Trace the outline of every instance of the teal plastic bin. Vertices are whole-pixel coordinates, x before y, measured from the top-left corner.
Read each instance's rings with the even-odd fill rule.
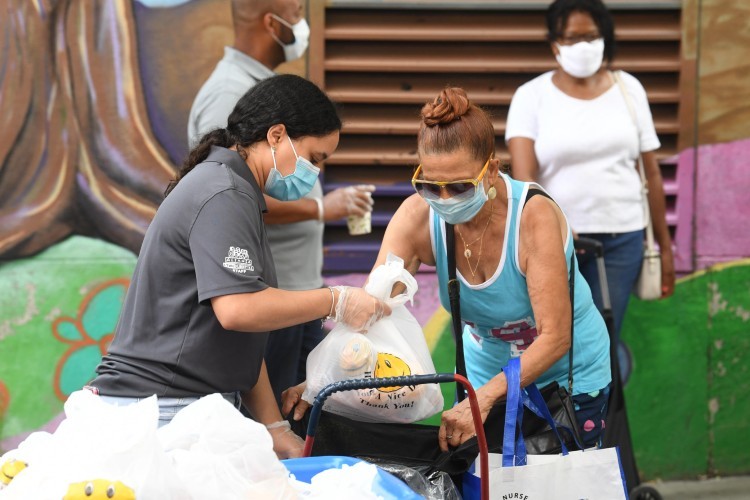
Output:
[[[345,465],[351,466],[364,461],[356,458],[341,456],[320,456],[316,457],[299,458],[283,460],[282,462],[298,481],[310,483],[313,476],[325,470],[336,468],[341,468]],[[383,470],[378,468],[372,487],[373,492],[387,500],[420,500],[424,498],[417,494],[398,478]]]

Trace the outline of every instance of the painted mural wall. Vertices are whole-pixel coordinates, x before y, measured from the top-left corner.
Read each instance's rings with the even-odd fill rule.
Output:
[[[208,0],[193,2],[175,1],[1,0],[0,13],[0,450],[12,449],[30,432],[41,428],[50,429],[57,425],[65,398],[88,381],[110,341],[144,233],[187,146],[186,122],[192,99],[232,39],[228,1]],[[152,8],[154,2],[169,7]]]
[[[0,452],[13,448],[32,431],[57,427],[65,398],[92,378],[94,370],[110,341],[145,231],[187,148],[187,119],[194,96],[233,39],[229,0],[104,0],[0,0]],[[280,67],[280,71],[304,74],[304,61]]]
[[[185,125],[192,98],[231,39],[227,0],[165,1],[162,9],[144,1],[0,0],[0,187],[0,450],[13,448],[31,431],[56,427],[65,397],[87,381],[111,338],[142,236],[186,147]],[[629,349],[630,369],[626,392],[638,463],[646,479],[750,472],[750,327],[750,233],[745,215],[750,212],[750,176],[746,159],[750,156],[750,70],[746,49],[750,44],[750,5],[741,0],[684,0],[683,57],[680,147],[680,198],[691,202],[694,221],[691,235],[695,273],[680,279],[673,298],[655,303],[633,302],[624,325],[623,337]],[[451,370],[454,355],[447,314],[439,305],[434,274],[419,274],[420,293],[412,310],[423,325],[438,370]],[[365,275],[328,277],[331,283],[363,284]]]

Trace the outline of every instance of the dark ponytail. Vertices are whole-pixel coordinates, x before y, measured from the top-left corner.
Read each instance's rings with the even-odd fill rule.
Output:
[[[233,145],[230,137],[226,129],[215,129],[203,136],[198,144],[189,153],[177,175],[169,184],[165,191],[165,197],[175,188],[179,181],[193,169],[197,165],[201,163],[207,158],[212,146],[229,147]]]
[[[212,146],[247,148],[265,139],[268,131],[273,125],[284,124],[290,138],[295,139],[308,136],[323,137],[341,129],[342,125],[335,106],[324,92],[314,84],[305,79],[295,75],[278,75],[259,82],[242,96],[229,116],[226,129],[217,129],[203,136],[198,145],[191,150],[176,178],[172,180],[166,190],[165,195],[169,194],[181,179],[197,165],[206,159]]]

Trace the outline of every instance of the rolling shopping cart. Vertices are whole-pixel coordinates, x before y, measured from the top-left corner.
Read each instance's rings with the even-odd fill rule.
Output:
[[[438,374],[417,375],[394,377],[356,379],[336,382],[327,386],[319,393],[315,399],[310,412],[306,432],[305,446],[303,456],[310,457],[312,453],[315,442],[318,424],[325,401],[332,394],[343,391],[395,386],[410,386],[434,383],[450,383],[454,382],[463,386],[469,398],[479,451],[479,465],[482,479],[480,487],[482,500],[489,500],[489,484],[485,478],[489,478],[488,467],[488,449],[480,412],[474,389],[466,378],[457,374],[442,373]],[[386,428],[390,424],[368,424],[372,426]],[[413,432],[419,432],[416,425]]]

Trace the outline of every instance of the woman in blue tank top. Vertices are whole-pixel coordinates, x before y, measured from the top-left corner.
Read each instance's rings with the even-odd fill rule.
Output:
[[[561,210],[537,185],[516,181],[499,171],[500,162],[495,156],[494,127],[483,110],[471,103],[462,88],[447,88],[431,103],[424,105],[418,140],[419,165],[412,181],[417,193],[406,199],[389,223],[375,267],[384,263],[389,251],[401,257],[413,274],[422,263],[437,267],[442,305],[450,311],[447,293],[448,270],[445,243],[445,221],[455,225],[457,274],[460,285],[461,314],[464,326],[463,341],[468,375],[477,392],[484,419],[495,402],[506,396],[506,379],[501,370],[513,356],[521,359],[522,386],[535,381],[541,386],[553,381],[567,387],[569,348],[571,344],[571,307],[568,284],[568,268],[574,250],[571,231]],[[609,340],[604,321],[594,305],[588,285],[576,269],[575,274],[574,320],[575,324],[573,367],[574,380],[573,397],[583,438],[587,445],[597,444],[603,427],[610,376]],[[443,414],[439,437],[441,447],[456,446],[474,435],[468,399]],[[545,196],[529,196],[530,189]]]

